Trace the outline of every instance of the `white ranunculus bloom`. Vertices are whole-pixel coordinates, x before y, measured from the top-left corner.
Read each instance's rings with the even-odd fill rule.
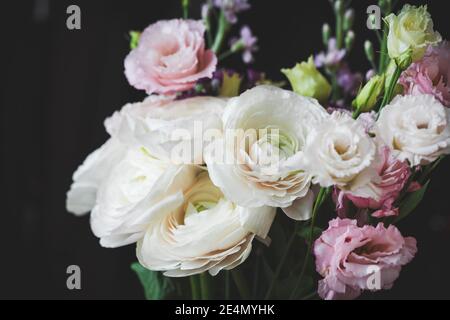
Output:
[[[67,194],[66,205],[67,210],[77,215],[85,214],[92,210],[96,202],[97,192],[101,184],[108,176],[111,170],[115,165],[119,161],[124,157],[127,147],[114,138],[110,138],[107,142],[88,156],[82,165],[80,165],[73,175],[73,182],[70,189]]]
[[[424,165],[434,161],[441,155],[450,153],[450,110],[444,106],[431,95],[408,95],[406,96],[397,96],[390,104],[383,108],[376,124],[376,134],[385,144],[391,148],[394,154],[401,160],[408,160],[411,166]]]
[[[152,215],[172,209],[180,205],[183,200],[183,193],[190,185],[194,179],[199,169],[194,166],[184,165],[176,165],[154,158],[144,147],[138,148],[130,147],[123,159],[118,161],[108,176],[100,186],[97,195],[96,204],[91,213],[91,227],[95,235],[100,238],[100,244],[105,247],[118,247],[136,242],[142,237]]]
[[[378,177],[373,165],[376,159],[376,146],[360,121],[353,120],[351,116],[346,113],[336,111],[329,118],[317,125],[308,137],[304,149],[304,157],[302,157],[302,163],[307,171],[313,175],[313,182],[319,184],[323,187],[329,187],[335,185],[341,189],[351,191],[359,196],[369,197],[377,199],[378,195],[373,193],[370,189],[364,187]]]
[[[264,206],[281,207],[291,217],[298,220],[304,220],[309,219],[314,196],[310,190],[311,176],[299,166],[299,160],[303,155],[303,147],[310,131],[328,115],[316,100],[300,96],[292,92],[271,86],[259,86],[247,91],[238,97],[229,100],[223,116],[224,128],[224,137],[212,144],[206,153],[205,159],[212,180],[223,192],[227,198],[241,206],[254,208]]]
[[[203,151],[209,142],[204,140],[211,140],[222,133],[222,114],[227,100],[220,98],[202,96],[173,101],[173,97],[157,96],[149,96],[142,102],[128,104],[123,107],[121,111],[115,113],[105,121],[107,131],[124,143],[130,145],[144,146],[150,150],[152,154],[162,159],[177,163],[192,164],[203,164]],[[209,132],[214,134],[212,138],[204,135]]]
[[[144,237],[137,243],[137,256],[141,264],[151,270],[165,271],[164,275],[177,277],[193,275],[207,271],[212,275],[216,275],[219,271],[224,269],[229,270],[242,263],[250,254],[253,240],[255,236],[265,238],[274,219],[275,209],[268,207],[255,208],[253,209],[240,207],[225,198],[219,188],[214,185],[209,178],[207,172],[201,172],[183,196],[183,201],[176,206],[165,207],[148,215],[147,220],[148,225]]]

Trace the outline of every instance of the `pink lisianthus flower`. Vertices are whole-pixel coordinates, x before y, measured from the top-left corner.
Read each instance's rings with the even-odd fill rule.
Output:
[[[450,46],[448,42],[444,42],[437,46],[430,46],[422,59],[417,62],[412,64],[400,77],[399,82],[404,88],[404,94],[414,95],[423,94],[431,94],[445,106],[450,107]]]
[[[356,220],[335,218],[329,222],[329,228],[314,242],[314,253],[316,260],[316,271],[325,278],[319,281],[318,294],[324,299],[330,300],[339,299],[353,299],[359,296],[362,290],[369,290],[373,291],[391,288],[394,282],[398,277],[402,267],[411,261],[417,252],[416,241],[413,237],[403,237],[397,228],[391,224],[387,229],[381,222],[376,227],[368,225],[358,228]]]
[[[346,209],[345,200],[349,200],[359,209],[370,209],[377,210],[371,214],[374,217],[380,218],[388,216],[396,216],[399,212],[394,204],[407,182],[411,174],[410,168],[406,162],[403,162],[393,157],[388,147],[384,146],[379,148],[379,164],[377,168],[380,180],[371,182],[372,186],[380,195],[379,199],[366,198],[353,195],[350,193],[344,193],[340,190],[335,197],[335,201],[337,205],[339,216],[345,216],[342,211]],[[409,192],[417,190],[421,186],[413,182],[409,188]]]
[[[196,81],[202,78],[210,78],[216,69],[217,59],[214,53],[210,50],[205,50],[204,34],[205,28],[201,21],[174,19],[159,21],[147,27],[142,33],[137,47],[131,51],[125,60],[125,74],[130,84],[138,89],[145,90],[148,95],[153,93],[164,94],[170,94],[191,89],[195,86]]]

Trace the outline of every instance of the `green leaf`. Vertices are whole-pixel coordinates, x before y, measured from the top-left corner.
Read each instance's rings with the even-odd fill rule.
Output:
[[[164,276],[159,272],[149,270],[145,268],[137,262],[136,262],[131,265],[131,269],[136,273],[144,289],[145,297],[148,300],[161,300],[163,299],[174,290],[175,287],[170,279]]]
[[[422,200],[425,193],[428,187],[430,180],[418,190],[409,194],[400,206],[400,212],[396,219],[395,218],[394,222],[397,222],[401,220],[407,216],[419,205]]]
[[[311,231],[311,227],[308,225],[306,225],[299,229],[298,233],[298,236],[302,238],[309,244],[309,242]],[[324,231],[320,228],[315,226],[314,225],[312,233],[313,237],[313,240],[317,239],[321,234]]]

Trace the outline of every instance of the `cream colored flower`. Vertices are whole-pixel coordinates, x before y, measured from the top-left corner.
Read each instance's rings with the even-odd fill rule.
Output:
[[[172,97],[158,96],[149,96],[142,102],[128,104],[105,121],[105,125],[109,133],[127,145],[144,146],[156,157],[179,164],[203,164],[203,152],[209,141],[205,141],[205,132],[217,131],[220,135],[222,131],[222,123],[221,119],[226,103],[226,99],[205,96],[176,100]]]
[[[330,117],[316,126],[309,135],[304,148],[304,155],[302,158],[302,164],[307,172],[310,172],[313,177],[313,182],[319,184],[323,187],[329,187],[334,185],[343,190],[350,191],[354,194],[367,197],[378,198],[378,194],[372,194],[372,191],[364,187],[372,181],[377,178],[377,173],[373,165],[376,158],[376,146],[365,130],[362,123],[353,119],[350,115],[340,112],[334,112]]]
[[[391,14],[384,19],[389,26],[389,30],[387,43],[389,56],[394,59],[399,57],[408,50],[411,49],[413,62],[421,59],[423,56],[428,45],[436,44],[442,40],[442,39],[439,33],[433,30],[433,22],[431,17],[427,10],[426,6],[417,7],[406,4],[398,15]]]
[[[309,219],[314,196],[310,190],[311,176],[299,166],[299,160],[303,155],[303,146],[312,128],[328,115],[316,100],[300,96],[292,92],[271,86],[259,86],[245,92],[240,96],[229,100],[223,118],[225,135],[223,139],[217,141],[206,153],[205,159],[212,180],[223,192],[228,199],[242,206],[254,208],[264,206],[281,207],[291,217],[298,220],[304,220]]]
[[[164,275],[177,277],[193,275],[207,271],[213,276],[223,269],[230,270],[245,261],[251,251],[253,239],[257,236],[265,238],[274,219],[275,209],[268,207],[257,208],[253,209],[240,207],[225,198],[219,188],[214,185],[209,178],[207,172],[202,172],[197,177],[188,190],[183,193],[183,201],[176,207],[164,208],[149,215],[147,221],[148,225],[143,238],[137,243],[137,256],[141,264],[151,270],[165,271]]]
[[[392,149],[394,154],[401,160],[408,160],[411,166],[424,165],[434,161],[441,155],[450,153],[450,110],[446,108],[437,100],[431,95],[418,95],[414,96],[409,95],[405,96],[397,96],[390,104],[383,108],[376,124],[376,134],[384,143]]]

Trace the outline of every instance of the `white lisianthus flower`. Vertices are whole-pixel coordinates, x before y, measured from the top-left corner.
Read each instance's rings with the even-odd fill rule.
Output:
[[[434,161],[441,155],[450,153],[450,110],[444,106],[431,95],[409,95],[405,96],[398,96],[388,105],[382,109],[376,124],[376,134],[393,152],[401,161],[408,160],[411,166],[421,165],[425,165]]]
[[[222,124],[221,119],[226,102],[226,99],[205,96],[176,100],[172,97],[158,96],[149,96],[142,102],[128,104],[105,121],[105,125],[109,133],[127,145],[144,146],[156,157],[179,164],[203,164],[203,150],[213,138],[222,134]],[[204,132],[213,134],[209,136]]]
[[[302,158],[302,164],[308,172],[312,174],[314,183],[318,183],[323,187],[329,187],[334,185],[343,190],[350,191],[354,194],[361,196],[371,197],[377,199],[379,194],[374,194],[371,188],[365,188],[364,186],[377,179],[378,175],[373,165],[376,159],[377,153],[376,145],[369,135],[367,134],[362,122],[354,120],[349,114],[336,111],[328,118],[316,126],[309,135],[304,148],[304,155]]]
[[[310,218],[312,203],[315,197],[310,189],[311,176],[299,166],[299,160],[303,154],[303,147],[309,133],[315,125],[328,116],[325,110],[313,99],[300,96],[292,92],[271,86],[259,86],[247,91],[238,97],[229,100],[223,116],[224,130],[224,138],[213,143],[204,156],[211,179],[223,192],[227,198],[241,206],[254,208],[264,206],[281,207],[291,217],[297,220],[305,220]]]
[[[154,158],[146,149],[142,148],[129,148],[124,158],[116,164],[99,188],[95,205],[91,213],[91,227],[93,232],[100,240],[100,244],[105,247],[117,247],[134,243],[142,238],[150,216],[163,211],[172,209],[180,205],[183,200],[183,193],[190,185],[194,179],[199,169],[194,166],[184,165],[176,165]]]
[[[233,268],[245,261],[251,251],[253,239],[257,236],[262,238],[266,237],[275,216],[275,209],[268,207],[257,208],[253,209],[240,207],[225,198],[219,188],[214,185],[209,178],[207,172],[202,172],[197,177],[188,190],[184,193],[183,202],[176,207],[164,208],[149,215],[147,221],[148,225],[143,238],[137,243],[137,256],[140,263],[149,270],[165,271],[163,275],[177,277],[187,276],[208,271],[211,275],[215,275],[223,269],[228,270]]]
[[[417,7],[406,4],[398,15],[391,14],[384,19],[389,26],[389,30],[387,42],[388,52],[389,56],[393,59],[397,58],[410,49],[412,50],[412,61],[419,61],[423,56],[427,47],[441,41],[442,39],[439,33],[433,30],[433,22],[431,17],[427,10],[426,6]]]

